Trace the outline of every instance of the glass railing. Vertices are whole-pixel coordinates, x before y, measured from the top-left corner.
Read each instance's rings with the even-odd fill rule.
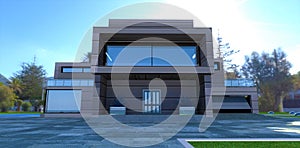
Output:
[[[253,80],[251,79],[228,79],[226,80],[225,81],[225,86],[230,87],[251,87],[255,86],[255,84]]]
[[[88,79],[74,79],[76,80],[68,79],[51,79],[47,81],[47,86],[94,86],[94,80]],[[256,85],[252,79],[228,79],[226,80],[225,81],[225,86],[230,87],[252,87]]]
[[[94,86],[94,80],[88,79],[51,79],[47,81],[47,86]]]

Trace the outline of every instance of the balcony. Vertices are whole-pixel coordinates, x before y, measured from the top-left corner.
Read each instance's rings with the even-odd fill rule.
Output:
[[[81,86],[94,86],[94,80],[90,79],[78,79],[72,80],[74,79],[51,79],[47,81],[47,87],[64,87]]]
[[[225,86],[228,87],[254,87],[255,85],[254,81],[251,79],[229,79],[225,80]]]
[[[76,80],[68,79],[51,79],[47,81],[47,87],[61,87],[66,86],[64,87],[79,86],[94,86],[94,80],[90,79],[74,79]],[[255,85],[254,81],[251,79],[229,79],[225,80],[225,86],[228,87],[254,87]]]

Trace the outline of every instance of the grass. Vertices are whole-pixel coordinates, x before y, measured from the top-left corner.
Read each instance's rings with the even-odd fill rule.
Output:
[[[0,112],[0,116],[2,114],[41,114],[41,112],[24,112],[20,111],[22,112],[11,111],[9,112]]]
[[[274,114],[290,114],[287,112],[274,112]],[[260,112],[260,114],[268,114],[268,112]]]
[[[261,114],[273,117],[280,117],[295,118],[300,118],[300,116],[296,116],[292,114],[289,114],[289,112],[274,112],[274,114],[268,114],[268,112],[260,112],[260,114]]]
[[[217,141],[219,142],[189,142],[190,144],[196,148],[211,148],[209,147],[218,148],[249,148],[247,147],[252,148],[252,147],[259,148],[264,148],[268,147],[277,148],[285,147],[292,148],[296,148],[300,147],[300,142],[294,141],[261,141],[257,142],[253,141],[249,142],[244,141],[228,142],[223,142]]]

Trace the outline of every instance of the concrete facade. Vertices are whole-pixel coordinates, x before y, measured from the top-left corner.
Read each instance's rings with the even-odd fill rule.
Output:
[[[122,44],[128,44],[134,42],[138,44],[153,44],[157,43],[164,44],[168,43],[155,38],[162,38],[177,44],[198,45],[202,53],[202,57],[198,56],[198,61],[201,61],[201,65],[195,67],[197,74],[208,77],[212,74],[213,68],[213,53],[211,28],[193,28],[193,22],[189,20],[110,20],[108,27],[94,27],[93,32],[93,40],[91,66],[92,72],[99,81],[95,81],[96,88],[101,101],[104,106],[100,110],[100,114],[105,114],[109,108],[117,98],[113,93],[109,76],[113,68],[105,66],[104,55],[105,46],[108,44],[113,45],[122,42]],[[167,92],[161,92],[166,94],[166,100],[161,105],[161,114],[165,114],[178,113],[181,101],[179,99],[180,94],[176,93],[183,87],[183,89],[188,90],[183,96],[190,99],[191,104],[188,105],[196,107],[196,113],[203,113],[205,109],[205,105],[197,105],[198,98],[202,103],[209,101],[210,91],[209,84],[204,87],[198,88],[195,79],[190,79],[182,80],[184,84],[179,85],[179,80],[171,80],[167,78],[164,82],[169,87]],[[122,98],[127,101],[131,109],[127,110],[127,114],[137,114],[142,113],[142,91],[148,87],[150,80],[143,79],[131,80],[131,85],[136,89],[133,90],[133,95],[141,101],[136,101],[128,96],[130,94],[123,94]],[[151,74],[160,74],[161,77],[167,74],[173,75],[177,75],[177,71],[172,67],[134,67],[130,72],[131,74],[135,74],[140,77],[144,75],[151,77]],[[114,69],[117,69],[114,74],[126,74],[128,67],[116,67],[115,65]],[[195,99],[193,92],[197,92],[197,89],[202,89],[206,94]],[[128,86],[126,84],[122,86],[122,78],[120,78],[119,85],[115,86],[117,89],[121,90]],[[203,85],[210,83],[209,81],[200,80]],[[183,71],[186,73],[194,73],[187,68]],[[94,97],[96,100],[98,97]],[[157,86],[158,88],[162,86]]]

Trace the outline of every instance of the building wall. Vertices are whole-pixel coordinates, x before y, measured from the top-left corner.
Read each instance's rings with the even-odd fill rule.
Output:
[[[198,100],[197,96],[197,92],[196,82],[192,80],[185,80],[181,81],[181,83],[177,80],[165,80],[166,87],[159,85],[154,86],[154,90],[160,90],[162,98],[161,111],[162,114],[172,114],[173,112],[178,113],[178,107],[183,106],[194,106],[196,109]],[[114,89],[117,90],[117,95],[121,96],[120,101],[125,103],[127,108],[127,114],[138,114],[143,113],[143,90],[148,90],[150,80],[130,80],[130,88],[132,95],[128,93],[128,86],[124,80],[118,80],[116,85],[114,85]],[[106,110],[109,110],[109,107],[114,105],[116,101],[116,94],[113,89],[110,81],[108,81],[106,93]],[[182,95],[182,100],[186,100],[184,102],[179,100]],[[137,98],[138,100],[134,99]]]
[[[250,101],[249,104],[251,108],[251,112],[254,113],[259,113],[258,106],[258,99],[257,90],[255,86],[243,87],[245,86],[233,87],[225,87],[224,81],[225,81],[225,71],[222,65],[223,65],[223,63],[222,59],[215,59],[215,62],[219,62],[221,66],[220,66],[219,70],[214,70],[214,73],[212,77],[213,79],[212,87],[214,89],[212,90],[213,96],[226,98],[224,97],[227,96],[248,96],[250,97]],[[239,108],[238,105],[237,108]]]
[[[56,62],[55,65],[54,75],[54,79],[92,79],[95,77],[89,72],[90,73],[85,72],[71,73],[63,73],[62,69],[63,67],[74,68],[90,68],[90,63],[86,62]]]
[[[200,66],[195,67],[197,72],[203,75],[207,75],[207,79],[201,81],[201,87],[203,88],[201,91],[200,104],[198,104],[197,112],[204,112],[204,104],[211,96],[210,88],[211,86],[210,75],[213,68],[213,50],[211,28],[194,28],[192,20],[109,20],[109,27],[93,27],[93,37],[91,67],[93,73],[103,81],[96,81],[96,86],[102,103],[106,105],[106,110],[115,97],[114,97],[112,93],[110,84],[105,82],[105,79],[100,76],[102,74],[110,74],[111,68],[105,66],[105,53],[103,52],[106,44],[126,43],[130,43],[139,39],[143,39],[143,41],[148,43],[150,42],[155,43],[157,42],[154,38],[149,39],[146,37],[157,37],[166,39],[175,43],[196,44],[201,50],[199,58]],[[179,86],[173,85],[175,86],[170,87],[170,91],[167,96],[168,97],[167,102],[162,104],[164,110],[163,113],[171,113],[171,110],[174,110],[171,106],[178,103],[178,98],[177,94]],[[169,73],[178,73],[167,67],[137,67],[130,72],[135,73]],[[141,81],[136,83],[141,83],[139,87],[133,86],[137,89],[131,89],[139,99],[141,97],[142,89],[147,87],[145,82]],[[117,72],[122,74],[123,67],[120,67]],[[136,104],[135,107],[141,107],[141,104]],[[107,94],[107,99],[104,97],[103,93]],[[193,89],[200,89],[190,87],[190,92]],[[107,87],[107,90],[103,90],[103,87]],[[106,113],[100,109],[100,113]],[[178,108],[174,111],[178,112]]]
[[[81,102],[81,110],[80,108],[81,113],[86,114],[92,114],[96,115],[99,114],[100,106],[100,101],[98,97],[96,97],[96,92],[95,88],[91,86],[92,87],[83,86],[85,87],[59,87],[55,86],[57,87],[47,87],[46,90],[47,93],[47,90],[81,90],[82,95]],[[47,106],[46,103],[45,106]],[[46,100],[47,102],[47,97]]]
[[[226,87],[226,95],[230,95],[235,96],[235,95],[244,96],[250,96],[250,102],[251,112],[254,113],[259,113],[258,106],[258,97],[256,87]]]
[[[203,56],[200,60],[202,62],[202,66],[206,67],[209,65],[212,71],[213,59],[213,48],[212,41],[211,28],[194,28],[190,26],[194,26],[193,25],[192,21],[176,20],[171,21],[157,20],[110,20],[110,25],[113,26],[105,27],[94,27],[93,32],[93,39],[91,60],[92,72],[97,73],[96,69],[100,66],[103,66],[105,54],[100,52],[105,48],[106,43],[113,43],[120,42],[120,39],[124,43],[130,43],[136,40],[136,36],[137,37],[143,38],[147,36],[153,37],[161,37],[170,40],[175,43],[194,43],[198,44],[201,49]],[[162,27],[156,26],[155,28],[147,26],[153,22],[155,22],[167,25],[172,26],[173,28],[161,26]],[[138,26],[139,23],[144,24],[144,25],[138,27],[124,28],[127,25],[131,25]],[[175,40],[174,37],[180,38]],[[117,22],[119,24],[112,25]],[[185,36],[186,39],[181,39]],[[185,26],[184,24],[190,24]],[[173,27],[178,27],[178,29],[175,28]],[[120,36],[124,35],[125,37]]]

